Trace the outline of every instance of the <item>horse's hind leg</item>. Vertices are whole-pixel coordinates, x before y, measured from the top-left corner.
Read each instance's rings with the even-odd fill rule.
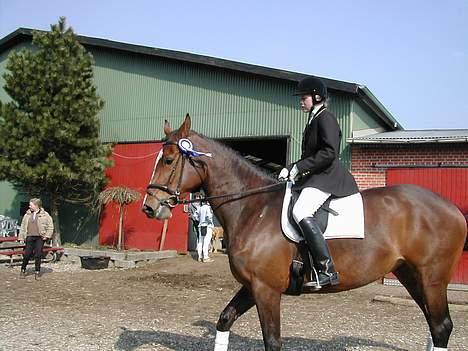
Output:
[[[413,267],[405,262],[396,269],[393,272],[398,279],[407,290],[415,302],[416,302],[423,312],[427,320],[428,316],[422,289],[422,284],[417,280],[416,276],[416,272]]]
[[[406,288],[423,312],[425,316],[430,329],[433,344],[436,348],[430,350],[443,350],[447,348],[449,338],[453,328],[453,324],[450,317],[447,300],[447,285],[443,279],[438,279],[436,272],[433,271],[429,272],[429,268],[414,269],[411,265],[404,263],[393,272]],[[440,275],[445,278],[444,274]]]
[[[447,348],[449,338],[453,328],[453,324],[449,313],[447,297],[447,287],[448,283],[445,276],[447,272],[440,272],[440,275],[433,271],[429,271],[429,268],[421,269],[422,284],[428,316],[426,317],[429,325],[433,343],[435,347],[435,350],[443,350]]]
[[[242,287],[236,294],[225,308],[221,314],[218,320],[216,327],[217,332],[216,336],[215,347],[215,351],[227,351],[228,345],[229,331],[235,321],[236,320],[253,306],[254,306],[255,302],[252,295],[249,290],[244,287]]]

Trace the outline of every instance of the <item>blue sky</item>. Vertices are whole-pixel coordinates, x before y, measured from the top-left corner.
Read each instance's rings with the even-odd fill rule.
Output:
[[[77,34],[205,55],[347,81],[366,85],[406,129],[468,128],[468,0],[450,0],[443,2],[428,0],[406,0],[378,1],[372,0],[280,1],[178,1],[138,0],[129,1],[93,0],[66,1],[46,0],[0,0],[0,39],[20,27],[48,30],[63,15]]]

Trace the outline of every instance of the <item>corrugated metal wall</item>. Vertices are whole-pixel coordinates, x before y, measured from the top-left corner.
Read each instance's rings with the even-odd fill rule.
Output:
[[[165,119],[169,120],[174,128],[178,127],[187,113],[191,113],[194,130],[214,138],[289,136],[290,143],[288,159],[294,161],[300,156],[301,137],[306,117],[299,109],[297,97],[292,95],[295,89],[295,82],[263,77],[211,67],[119,51],[114,51],[93,47],[89,47],[96,61],[95,80],[99,93],[106,103],[103,111],[100,112],[101,124],[101,137],[104,142],[127,142],[157,140],[163,137],[162,127]],[[352,97],[331,93],[330,109],[336,114],[343,131],[342,152],[342,161],[349,166],[350,155],[344,140],[351,134],[351,118],[350,113]],[[6,60],[10,51],[0,53],[0,98],[4,102],[10,99],[3,89],[4,81],[1,76],[5,71]],[[0,198],[11,196],[8,186],[0,186]],[[9,211],[15,206],[11,203],[0,205],[0,211]],[[11,48],[17,50],[23,47],[32,47],[27,43],[22,43]]]
[[[101,137],[104,142],[138,141],[155,140],[162,138],[162,127],[165,119],[169,120],[175,128],[181,123],[186,113],[190,113],[193,118],[193,129],[214,138],[261,136],[291,136],[289,160],[296,160],[300,155],[300,142],[306,116],[298,109],[298,99],[294,95],[295,83],[193,64],[136,54],[89,47],[96,61],[95,80],[99,93],[106,103],[104,110],[100,113],[101,121]],[[332,94],[330,108],[336,114],[343,131],[343,139],[350,136],[351,120],[351,97]],[[344,140],[342,146],[342,161],[349,165],[350,156]],[[7,52],[0,55],[0,75],[5,71]],[[0,98],[4,101],[8,99],[6,93],[0,88]],[[31,45],[23,43],[14,47],[15,50]]]
[[[105,141],[140,141],[160,139],[163,135],[162,128],[165,119],[169,120],[174,128],[178,127],[187,112],[192,116],[193,129],[208,136],[216,138],[259,136],[291,136],[290,159],[295,160],[300,156],[300,142],[306,116],[299,110],[297,97],[292,95],[295,88],[295,83],[250,75],[214,68],[126,53],[113,54],[102,50],[91,49],[96,61],[95,78],[99,93],[107,103],[101,114],[102,120],[101,138]],[[343,129],[344,140],[349,135],[350,121],[350,98],[343,96],[333,96],[331,108],[336,114]],[[343,162],[348,163],[350,158],[347,148],[343,155]]]
[[[352,101],[350,97],[343,95],[335,94],[331,94],[329,105],[329,109],[334,113],[337,119],[342,131],[342,137],[340,150],[341,154],[340,157],[342,162],[350,169],[351,165],[351,152],[350,145],[347,144],[346,139],[351,136],[352,132],[351,107]]]

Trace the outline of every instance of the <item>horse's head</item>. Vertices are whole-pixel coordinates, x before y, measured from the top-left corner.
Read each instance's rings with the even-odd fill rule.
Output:
[[[194,151],[192,142],[190,138],[195,138],[199,141],[203,140],[195,133],[190,133],[191,123],[191,117],[187,114],[184,121],[177,131],[172,131],[168,121],[165,121],[164,130],[165,135],[163,147],[157,158],[153,175],[147,189],[147,194],[144,201],[142,211],[150,218],[154,218],[162,220],[170,218],[172,209],[181,202],[181,198],[186,197],[192,190],[197,189],[201,186],[206,176],[206,170],[205,163],[196,158],[199,156],[210,156],[212,155]]]

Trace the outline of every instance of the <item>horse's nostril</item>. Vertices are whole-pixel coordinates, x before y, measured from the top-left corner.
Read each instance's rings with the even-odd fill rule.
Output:
[[[150,206],[146,205],[143,205],[142,210],[143,212],[148,213],[152,213],[153,211],[153,210]]]

